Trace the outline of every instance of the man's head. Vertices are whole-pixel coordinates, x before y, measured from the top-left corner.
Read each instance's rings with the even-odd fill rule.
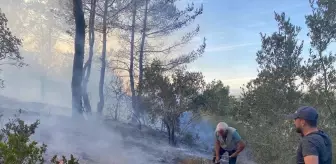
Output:
[[[300,107],[295,113],[287,116],[288,119],[294,119],[294,123],[296,128],[296,132],[299,133],[303,134],[304,130],[308,128],[314,128],[317,126],[318,114],[315,108],[307,106],[303,106],[305,107]]]
[[[216,132],[218,132],[218,134],[222,136],[226,136],[227,132],[228,126],[225,122],[219,122],[216,127]]]

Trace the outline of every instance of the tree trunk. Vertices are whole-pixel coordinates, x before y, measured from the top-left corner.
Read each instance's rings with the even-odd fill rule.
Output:
[[[171,117],[173,118],[171,124],[171,130],[172,128],[171,134],[172,138],[171,136],[172,140],[171,142],[172,144],[170,145],[176,146],[176,142],[175,133],[177,129],[176,123],[177,125],[176,118],[177,117]]]
[[[87,87],[85,86],[83,86],[83,96],[82,94],[83,98],[85,112],[88,114],[91,114],[92,112],[92,110],[89,97],[87,91]],[[88,85],[86,84],[88,83],[84,84],[82,85]]]
[[[99,115],[102,115],[102,113],[104,106],[104,82],[105,78],[106,60],[106,44],[107,40],[106,36],[107,34],[106,23],[108,8],[108,1],[110,0],[105,0],[104,8],[103,23],[103,45],[101,61],[102,62],[101,67],[100,75],[99,88],[99,101],[97,105],[97,111]]]
[[[137,103],[136,109],[139,114],[140,112],[140,111],[142,108],[142,94],[143,76],[143,71],[144,53],[145,41],[146,37],[147,25],[147,20],[148,10],[149,0],[145,0],[145,10],[143,24],[142,35],[140,47],[139,62],[139,73],[138,86]]]
[[[319,56],[322,67],[323,72],[324,84],[324,90],[326,94],[328,91],[328,83],[327,70],[325,66],[324,60],[323,59],[322,52],[319,52]]]
[[[174,124],[171,128],[172,130],[171,135],[171,139],[172,141],[171,142],[173,146],[176,146],[175,135],[175,127]]]
[[[167,129],[168,139],[169,144],[174,146],[176,145],[175,136],[175,127],[173,123],[169,124],[170,123],[165,120],[163,120],[164,123]]]
[[[329,111],[331,116],[334,117],[335,117],[335,116],[330,103],[331,98],[329,93],[328,84],[329,83],[328,80],[327,69],[324,62],[322,54],[322,52],[319,52],[319,56],[322,67],[323,72],[324,84],[324,92],[325,98],[326,96],[325,102],[324,102],[327,107]]]
[[[171,143],[171,135],[170,128],[168,124],[166,124],[168,136],[168,141],[170,145]]]
[[[140,47],[139,62],[139,84],[138,82],[139,90],[138,97],[140,98],[142,93],[143,75],[143,68],[144,52],[145,42],[147,27],[147,20],[148,10],[149,0],[145,0],[145,9],[143,25],[141,43]]]
[[[94,27],[95,23],[94,24],[95,19],[96,7],[96,0],[91,0],[91,6],[89,24],[89,57],[86,63],[85,64],[84,71],[86,72],[83,83],[83,96],[84,108],[85,108],[87,113],[91,114],[92,110],[88,94],[87,90],[87,86],[89,81],[91,70],[92,61],[93,55],[93,50],[95,39]]]
[[[130,85],[132,97],[132,105],[133,111],[132,118],[132,122],[135,122],[139,120],[138,112],[137,107],[137,101],[135,89],[134,74],[134,48],[135,32],[136,14],[136,6],[137,8],[136,0],[133,0],[132,13],[132,26],[131,37],[130,54],[130,67],[129,69]]]
[[[75,38],[75,51],[73,63],[73,70],[71,86],[72,90],[72,116],[78,118],[83,117],[82,112],[82,88],[81,88],[83,73],[84,49],[85,39],[85,23],[82,0],[73,0],[73,9],[75,20],[76,31]]]

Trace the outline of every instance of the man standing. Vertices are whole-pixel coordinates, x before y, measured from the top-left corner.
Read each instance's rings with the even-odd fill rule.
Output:
[[[245,144],[242,140],[236,129],[228,126],[225,122],[219,122],[217,126],[215,132],[215,145],[213,162],[217,164],[219,164],[220,160],[222,156],[225,152],[228,152],[229,156],[229,164],[236,164],[237,157],[240,152],[245,148]]]
[[[298,146],[297,153],[297,164],[332,164],[332,144],[331,140],[327,134],[317,128],[318,113],[314,107],[304,106],[299,108],[295,113],[288,116],[289,119],[294,119],[294,123],[296,128],[296,132],[301,134],[302,137]]]

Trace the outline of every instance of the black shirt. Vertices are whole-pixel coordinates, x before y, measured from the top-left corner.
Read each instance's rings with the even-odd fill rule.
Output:
[[[297,164],[305,164],[304,159],[304,157],[310,155],[314,155],[318,156],[319,160],[319,164],[332,164],[332,144],[331,140],[328,135],[323,132],[324,131],[319,130],[319,131],[311,133],[303,137],[302,138],[298,147],[297,152]]]

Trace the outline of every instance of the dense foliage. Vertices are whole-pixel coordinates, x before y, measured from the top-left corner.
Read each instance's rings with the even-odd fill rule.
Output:
[[[302,54],[303,46],[303,41],[299,41],[298,36],[301,28],[292,24],[288,16],[283,13],[279,14],[275,12],[275,19],[278,24],[278,29],[270,35],[261,34],[261,40],[262,44],[261,49],[257,52],[257,56],[256,60],[259,66],[257,78],[250,81],[243,89],[243,93],[239,100],[240,105],[235,110],[235,116],[243,125],[248,134],[247,140],[253,150],[254,157],[257,162],[274,164],[281,163],[291,163],[295,162],[297,143],[299,138],[293,129],[293,123],[284,120],[283,115],[293,112],[301,105],[310,105],[316,107],[320,114],[319,128],[325,131],[335,140],[335,100],[336,100],[334,87],[335,71],[334,65],[336,60],[333,52],[326,52],[328,47],[333,41],[335,36],[333,28],[336,25],[334,21],[336,8],[331,1],[323,0],[315,2],[310,1],[313,11],[312,15],[306,15],[306,22],[309,29],[309,34],[311,41],[310,56],[306,61],[302,62],[304,58]]]
[[[184,112],[189,111],[198,112],[194,109],[198,109],[194,104],[194,100],[196,99],[204,84],[203,77],[201,73],[195,72],[189,72],[181,70],[177,70],[173,72],[170,76],[165,75],[163,69],[159,61],[154,61],[151,66],[145,69],[143,91],[143,100],[145,105],[144,108],[150,109],[146,111],[154,118],[161,118],[162,121],[167,129],[169,137],[169,142],[175,145],[175,134],[179,129],[179,119]]]
[[[208,84],[199,85],[201,75],[191,83],[183,80],[178,80],[181,84],[176,84],[176,73],[169,74],[152,64],[151,68],[145,71],[145,88],[151,107],[155,109],[153,113],[159,114],[161,119],[165,118],[161,113],[172,116],[171,110],[178,113],[188,111],[203,112],[214,115],[220,115],[228,121],[236,120],[235,125],[240,129],[253,152],[256,162],[260,163],[279,164],[295,162],[296,150],[299,138],[294,129],[293,122],[285,120],[283,116],[296,110],[299,106],[308,105],[316,107],[320,114],[319,128],[325,131],[335,140],[336,127],[335,120],[336,105],[335,88],[335,64],[336,58],[334,52],[327,52],[328,46],[334,42],[336,34],[334,29],[335,25],[336,7],[331,1],[323,0],[315,2],[311,0],[312,14],[306,16],[306,23],[309,29],[310,45],[310,56],[305,61],[302,51],[306,48],[298,37],[301,31],[301,27],[292,24],[289,16],[284,13],[274,13],[278,28],[272,34],[260,34],[262,46],[256,54],[256,61],[258,65],[258,76],[243,87],[242,95],[238,98],[230,96],[228,87],[220,81],[214,81]],[[177,90],[186,92],[185,98],[192,98],[191,104],[179,106],[181,94],[176,93],[174,85],[183,86]],[[188,94],[189,89],[195,89]],[[190,74],[186,71],[185,75]],[[174,119],[179,118],[175,115]]]

